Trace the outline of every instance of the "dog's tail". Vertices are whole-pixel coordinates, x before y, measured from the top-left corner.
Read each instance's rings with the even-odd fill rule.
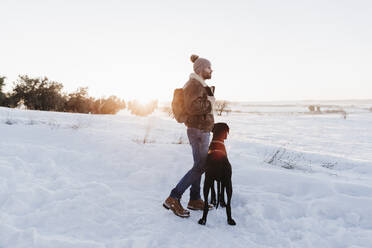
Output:
[[[221,190],[221,181],[217,181],[217,197],[216,210],[218,207],[220,202]]]

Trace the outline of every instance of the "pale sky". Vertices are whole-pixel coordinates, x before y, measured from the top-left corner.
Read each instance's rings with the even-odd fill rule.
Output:
[[[190,57],[193,53],[210,60],[214,71],[211,79],[206,83],[216,86],[216,99],[245,101],[351,99],[372,99],[372,1],[340,0],[290,1],[286,0],[228,1],[160,1],[114,1],[110,0],[70,1],[17,1],[1,0],[0,5],[0,75],[7,77],[8,89],[20,73],[35,77],[45,76],[64,85],[64,90],[70,92],[81,86],[89,86],[89,94],[96,97],[114,95],[130,100],[135,98],[171,100],[174,88],[182,87],[192,71]]]

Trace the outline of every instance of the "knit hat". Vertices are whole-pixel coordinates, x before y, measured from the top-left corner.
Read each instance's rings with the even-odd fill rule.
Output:
[[[204,70],[204,68],[211,66],[211,65],[210,61],[204,58],[201,58],[197,55],[191,55],[191,61],[194,63],[193,68],[196,74],[198,74]]]

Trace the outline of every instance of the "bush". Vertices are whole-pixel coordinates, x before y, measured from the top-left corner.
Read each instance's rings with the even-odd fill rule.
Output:
[[[68,95],[68,99],[66,102],[65,107],[65,111],[79,113],[87,113],[91,112],[91,101],[88,97],[88,88],[86,87],[81,87],[76,90],[76,92],[71,93]]]
[[[22,99],[25,106],[29,109],[37,110],[56,111],[63,111],[66,101],[61,92],[63,85],[54,81],[50,81],[47,77],[41,78],[30,78],[26,75],[22,76],[19,76],[19,78],[15,84],[11,98],[12,105],[17,105]]]
[[[0,106],[4,106],[8,107],[10,104],[10,99],[8,95],[3,92],[3,88],[5,85],[5,78],[7,77],[0,77]]]
[[[86,87],[84,88],[80,88],[74,93],[69,94],[69,98],[66,104],[66,110],[70,112],[86,113],[101,114],[116,114],[120,110],[126,107],[125,101],[120,99],[115,96],[111,96],[107,99],[103,98],[97,100],[92,97],[88,97],[88,93],[87,92],[88,88]]]
[[[125,101],[113,96],[106,98],[97,99],[88,96],[88,87],[80,87],[75,92],[68,94],[62,93],[63,84],[51,81],[46,77],[42,78],[31,78],[26,75],[20,76],[14,84],[14,88],[12,92],[8,94],[4,94],[2,91],[5,77],[0,77],[0,106],[15,107],[23,105],[28,109],[36,110],[57,111],[63,111],[81,113],[110,114],[115,114],[120,110],[126,107]]]
[[[2,91],[3,86],[5,85],[4,81],[5,77],[0,77],[0,106],[1,106],[5,98],[5,95]]]
[[[101,114],[116,114],[119,110],[124,109],[125,109],[126,106],[125,101],[120,99],[115,96],[110,96],[109,98],[105,99],[103,98],[95,101],[94,104],[93,108],[92,113]]]

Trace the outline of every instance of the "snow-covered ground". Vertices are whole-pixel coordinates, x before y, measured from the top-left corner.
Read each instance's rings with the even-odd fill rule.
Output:
[[[351,111],[345,120],[341,114],[308,115],[299,113],[309,111],[305,108],[296,112],[277,111],[281,114],[247,114],[250,110],[231,113],[226,116],[216,116],[216,121],[228,122],[231,132],[226,142],[229,159],[233,168],[233,183],[232,214],[238,226],[228,226],[224,209],[211,210],[206,227],[196,224],[203,212],[192,212],[189,219],[181,219],[162,207],[162,203],[178,181],[192,166],[191,147],[187,143],[186,128],[160,111],[148,117],[133,116],[124,111],[116,115],[92,115],[46,112],[0,108],[0,248],[35,247],[39,248],[48,247],[120,248],[127,247],[336,247],[372,247],[372,112],[366,110],[372,105],[365,104],[359,108],[367,111]],[[182,205],[187,206],[189,190],[182,199]],[[239,104],[231,107],[241,110],[250,107]],[[255,106],[255,112],[261,112],[259,107]]]

